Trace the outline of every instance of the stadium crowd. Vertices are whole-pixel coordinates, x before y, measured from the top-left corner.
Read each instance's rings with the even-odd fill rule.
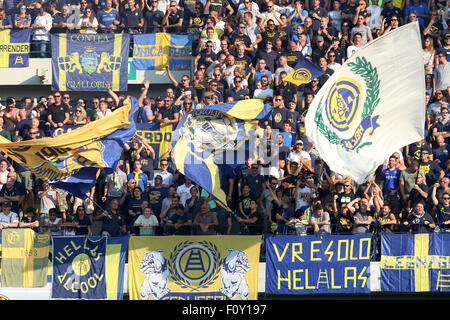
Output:
[[[135,119],[138,123],[154,122],[175,124],[189,111],[213,104],[256,98],[272,104],[274,109],[269,120],[261,125],[270,139],[279,146],[279,162],[264,163],[257,158],[250,158],[235,169],[229,168],[223,174],[222,182],[232,214],[222,208],[207,192],[176,169],[169,150],[159,162],[151,145],[138,135],[124,147],[118,168],[110,175],[99,169],[97,183],[85,201],[40,181],[28,170],[6,157],[0,161],[0,228],[15,227],[51,228],[54,234],[79,235],[96,233],[92,226],[97,221],[102,223],[98,233],[114,236],[126,233],[145,235],[166,234],[354,234],[369,232],[450,232],[450,180],[448,103],[450,98],[450,67],[447,62],[450,51],[450,34],[448,30],[448,1],[436,0],[422,1],[310,0],[239,0],[136,0],[26,1],[19,3],[5,0],[0,11],[0,28],[32,28],[32,39],[38,50],[37,56],[49,56],[49,34],[53,32],[110,33],[118,32],[139,33],[169,32],[194,34],[192,74],[184,74],[179,83],[167,68],[167,74],[171,84],[162,96],[151,96],[150,81],[144,82]],[[363,45],[415,19],[419,22],[423,38],[423,58],[426,87],[426,109],[425,138],[394,152],[366,183],[357,186],[350,178],[331,171],[320,158],[312,143],[305,134],[305,115],[316,94],[330,76]],[[82,125],[106,116],[121,105],[126,95],[114,93],[108,86],[108,93],[88,101],[82,98],[73,99],[70,92],[54,92],[37,97],[8,97],[3,102],[0,113],[1,136],[13,141],[43,138],[65,125]],[[284,79],[302,58],[309,59],[324,71],[323,75],[307,84],[296,86]],[[77,22],[71,12],[81,12]]]

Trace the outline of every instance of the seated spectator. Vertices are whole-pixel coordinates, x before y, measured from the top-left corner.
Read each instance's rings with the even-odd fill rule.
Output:
[[[2,201],[1,207],[0,218],[0,231],[1,229],[10,228],[14,228],[18,226],[19,222],[19,217],[17,213],[12,211],[12,203],[9,201]]]
[[[155,234],[156,229],[159,225],[158,219],[157,218],[153,213],[152,209],[149,207],[147,207],[143,209],[143,214],[138,216],[134,223],[134,226],[139,228],[139,235],[142,236],[154,236]]]
[[[216,235],[216,229],[219,225],[216,213],[212,212],[211,211],[210,207],[205,200],[201,205],[201,209],[199,213],[196,214],[194,219],[193,226],[194,226],[195,234],[200,235]]]
[[[39,230],[40,223],[38,218],[36,214],[36,209],[34,208],[28,208],[24,214],[22,218],[19,223],[19,228],[31,228],[33,231],[38,232]]]
[[[169,235],[192,235],[192,217],[189,212],[186,212],[184,206],[180,204],[175,207],[175,212],[168,219],[165,224],[166,230]]]

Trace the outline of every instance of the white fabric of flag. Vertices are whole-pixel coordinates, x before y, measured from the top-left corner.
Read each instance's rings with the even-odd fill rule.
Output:
[[[305,126],[307,136],[311,138],[320,156],[334,172],[351,177],[356,183],[362,183],[394,152],[408,144],[421,140],[424,136],[425,110],[425,79],[419,26],[417,21],[398,28],[370,42],[359,50],[336,72],[328,80],[319,91],[308,110]]]

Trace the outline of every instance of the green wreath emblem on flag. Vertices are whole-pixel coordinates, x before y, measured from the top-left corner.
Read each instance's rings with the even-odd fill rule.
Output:
[[[379,115],[371,117],[380,100],[379,96],[380,90],[379,91],[380,82],[377,71],[365,57],[357,57],[354,62],[347,63],[351,71],[363,78],[366,86],[366,98],[362,107],[361,120],[354,133],[350,139],[343,139],[334,131],[329,128],[324,122],[322,114],[322,105],[325,97],[322,97],[315,114],[314,120],[320,133],[332,144],[342,145],[347,152],[355,151],[358,153],[361,148],[373,144],[369,142],[362,143],[365,133],[373,134],[374,130],[380,126],[377,122]],[[350,129],[353,125],[357,114],[361,105],[361,88],[358,82],[350,78],[339,78],[331,88],[325,100],[326,115],[332,127],[337,131],[344,132]]]

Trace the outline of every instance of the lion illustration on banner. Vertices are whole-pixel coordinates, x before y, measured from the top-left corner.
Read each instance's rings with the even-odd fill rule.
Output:
[[[147,300],[150,294],[155,300],[159,300],[167,294],[170,290],[168,289],[169,275],[169,271],[167,267],[166,260],[162,254],[163,250],[156,250],[158,251],[146,252],[140,266],[140,271],[147,275],[146,276],[141,286],[140,290],[140,294],[141,300]]]
[[[238,250],[232,249],[226,249],[229,253],[225,259],[222,268],[220,272],[222,285],[220,292],[227,296],[230,300],[234,300],[237,296],[239,294],[242,300],[248,300],[249,294],[249,287],[246,280],[244,276],[250,269],[246,253]]]

